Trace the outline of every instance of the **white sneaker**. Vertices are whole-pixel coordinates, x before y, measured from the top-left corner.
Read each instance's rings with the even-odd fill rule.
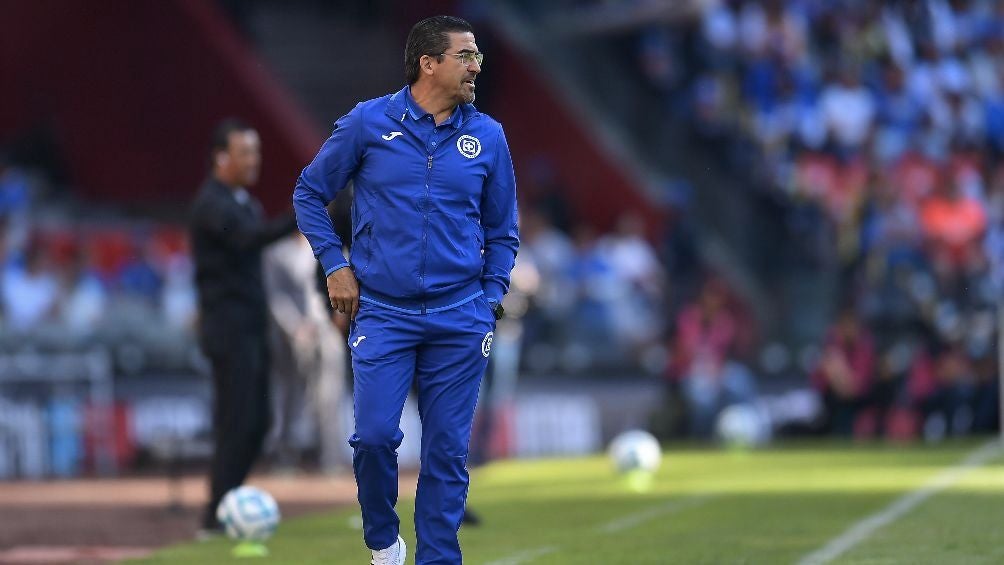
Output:
[[[379,550],[371,550],[372,554],[371,565],[404,565],[406,556],[406,545],[404,540],[399,535],[397,541],[391,546],[385,549]]]

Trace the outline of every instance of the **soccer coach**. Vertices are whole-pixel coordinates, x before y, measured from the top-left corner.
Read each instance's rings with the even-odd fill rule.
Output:
[[[203,515],[200,536],[223,532],[216,518],[216,507],[227,492],[243,483],[260,453],[270,426],[270,362],[267,345],[267,304],[261,263],[263,247],[295,231],[292,214],[265,221],[261,203],[246,189],[257,183],[261,164],[261,147],[259,135],[249,124],[229,118],[216,126],[212,139],[210,173],[192,204],[190,230],[200,308],[199,342],[212,367],[214,452],[210,468],[210,496]]]
[[[519,245],[514,171],[501,124],[474,108],[475,84],[483,59],[469,23],[456,17],[438,16],[419,21],[408,34],[405,56],[407,86],[393,94],[361,103],[335,123],[334,132],[297,180],[293,198],[298,224],[326,272],[329,298],[335,308],[353,318],[348,339],[354,368],[354,404],[353,465],[363,517],[365,543],[372,551],[373,563],[404,564],[406,549],[395,508],[398,495],[397,450],[404,436],[398,425],[410,385],[415,381],[422,424],[421,461],[415,512],[418,564],[462,562],[458,536],[469,483],[466,460],[478,388],[490,354],[493,333]],[[351,179],[355,182],[351,258],[347,263],[325,207]]]

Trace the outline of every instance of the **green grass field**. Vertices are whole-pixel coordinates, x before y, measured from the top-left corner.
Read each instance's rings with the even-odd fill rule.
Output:
[[[952,470],[983,443],[969,442],[932,447],[916,446],[806,444],[781,446],[762,451],[742,452],[686,447],[667,449],[659,472],[647,492],[636,492],[614,474],[606,458],[500,462],[475,471],[469,502],[485,520],[483,526],[460,531],[466,564],[606,564],[796,563],[858,523]],[[905,564],[1004,563],[1004,456],[996,450],[988,460],[946,479],[944,486],[837,557],[832,563]],[[285,521],[269,544],[270,557],[238,560],[230,557],[231,542],[224,540],[170,547],[139,563],[218,564],[227,562],[365,564],[370,556],[361,541],[357,508]],[[409,564],[414,563],[413,500],[401,499],[402,532],[409,545]]]

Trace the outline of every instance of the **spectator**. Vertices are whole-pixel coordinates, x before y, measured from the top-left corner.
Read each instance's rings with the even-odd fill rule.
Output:
[[[956,267],[960,268],[972,260],[972,254],[982,252],[979,247],[987,226],[986,212],[982,203],[974,198],[963,194],[958,184],[945,175],[936,193],[924,202],[921,209],[921,221],[925,238],[929,246],[930,253],[937,257],[943,257]]]
[[[179,251],[168,255],[164,259],[164,275],[160,299],[160,312],[167,327],[173,330],[187,333],[194,332],[198,312],[196,291],[193,282],[194,269],[191,256],[186,252]]]
[[[60,274],[60,322],[73,336],[85,336],[94,332],[105,312],[107,303],[107,292],[94,272],[87,253],[83,250],[77,249],[62,268]]]
[[[853,154],[862,149],[871,134],[875,113],[875,105],[872,95],[861,83],[859,70],[845,63],[838,73],[838,80],[825,88],[820,96],[819,107],[821,120],[826,126],[829,138],[836,150],[842,154],[848,153]]]
[[[672,363],[669,377],[679,383],[686,401],[690,432],[699,437],[708,437],[712,431],[715,418],[720,410],[730,404],[752,400],[755,396],[755,387],[751,372],[734,359],[740,345],[739,319],[729,310],[729,296],[723,282],[716,279],[708,279],[702,288],[697,302],[684,308],[677,319],[675,336],[672,347]]]
[[[24,252],[23,262],[8,260],[4,268],[0,285],[0,294],[8,327],[15,332],[23,333],[35,330],[41,323],[54,320],[57,314],[60,295],[59,279],[53,269],[46,250],[37,239],[29,242]]]
[[[123,294],[151,304],[156,302],[163,289],[164,281],[157,263],[155,242],[150,237],[138,238],[140,242],[131,242],[132,250],[124,264],[120,267],[117,279],[117,285]]]
[[[592,349],[615,341],[613,326],[613,309],[618,306],[617,300],[624,295],[624,288],[616,276],[608,256],[599,250],[597,232],[590,226],[581,223],[574,231],[575,254],[570,265],[571,278],[576,284],[576,301],[573,312],[574,326],[578,329],[574,333],[575,338],[582,341],[587,348]]]
[[[333,473],[350,468],[351,463],[347,446],[348,434],[343,428],[342,401],[345,387],[346,355],[345,337],[335,328],[321,295],[316,288],[316,260],[306,239],[300,234],[294,234],[278,242],[266,251],[264,259],[265,286],[268,293],[269,310],[273,324],[272,339],[274,386],[276,393],[276,446],[280,465],[290,467],[299,464],[299,450],[294,431],[300,415],[306,412],[317,429],[320,464],[322,471]]]
[[[902,156],[912,145],[914,136],[919,130],[924,117],[924,108],[906,88],[905,75],[903,68],[892,62],[887,62],[882,69],[880,82],[875,94],[876,102],[876,136],[874,149],[880,162],[890,162]]]
[[[617,282],[615,287],[617,294],[609,299],[617,304],[610,309],[615,334],[631,349],[652,343],[662,329],[660,322],[654,314],[661,311],[664,289],[664,273],[654,250],[645,237],[643,221],[638,213],[624,213],[618,220],[616,232],[601,239],[598,245],[599,252],[607,257]]]
[[[974,412],[977,384],[977,380],[972,362],[967,355],[962,343],[954,342],[946,345],[937,356],[934,366],[935,387],[932,394],[923,401],[923,407],[925,418],[924,433],[926,439],[933,440],[941,439],[947,435],[961,435],[970,432],[974,421]]]
[[[873,382],[876,362],[872,337],[852,308],[844,308],[840,313],[836,322],[828,333],[819,362],[811,377],[812,386],[822,395],[827,417],[826,428],[831,432],[848,436],[853,433],[856,419],[867,403]]]

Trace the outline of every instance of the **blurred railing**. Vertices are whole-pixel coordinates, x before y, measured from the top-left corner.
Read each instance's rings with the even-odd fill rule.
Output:
[[[111,359],[107,351],[99,349],[81,352],[41,352],[30,349],[23,349],[15,352],[0,354],[0,439],[0,478],[39,478],[47,476],[73,476],[79,474],[85,459],[89,459],[89,470],[99,475],[112,475],[119,469],[115,451],[114,391]]]

